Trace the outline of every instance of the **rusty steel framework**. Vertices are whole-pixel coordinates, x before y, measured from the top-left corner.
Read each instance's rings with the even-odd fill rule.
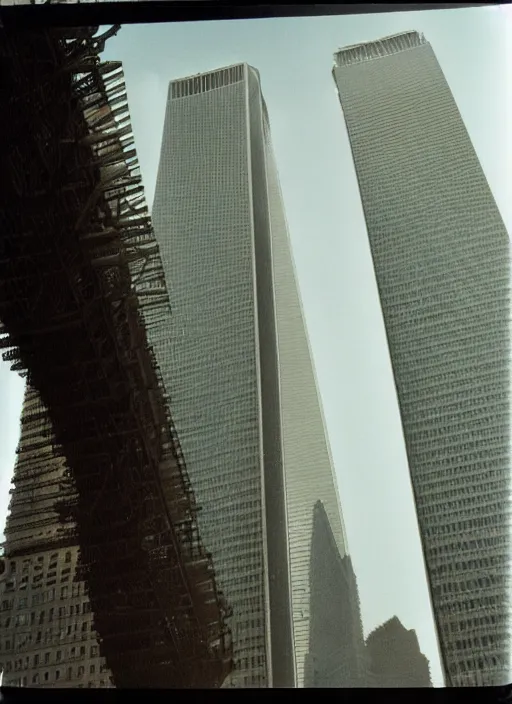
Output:
[[[80,546],[80,578],[86,581],[102,650],[117,687],[219,687],[232,667],[230,633],[225,621],[229,611],[216,587],[211,558],[201,542],[196,521],[197,508],[169,411],[169,404],[145,330],[164,325],[170,311],[161,263],[145,201],[131,129],[121,63],[99,61],[105,40],[120,28],[116,26],[99,38],[95,27],[0,34],[1,101],[1,171],[6,177],[0,193],[0,346],[15,371],[27,377],[28,388],[11,511],[33,525],[22,540],[11,542],[7,531],[6,557],[26,554],[37,535],[38,549],[72,543]],[[47,535],[43,527],[54,519],[43,501],[40,515],[22,515],[30,493],[20,490],[34,479],[46,488],[60,517],[60,529]]]

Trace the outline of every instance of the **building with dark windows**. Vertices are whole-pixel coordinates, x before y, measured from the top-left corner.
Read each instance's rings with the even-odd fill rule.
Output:
[[[231,621],[236,671],[225,684],[230,687],[304,686],[304,662],[309,649],[310,617],[310,558],[314,504],[323,501],[340,555],[345,555],[345,535],[298,290],[271,139],[269,121],[257,71],[245,63],[174,81],[170,85],[152,218],[161,253],[173,309],[170,327],[152,341],[170,398],[171,409],[201,512],[198,518],[205,542],[211,549],[218,582],[234,612]]]
[[[413,31],[341,49],[335,56],[334,75],[353,154],[365,216],[396,385],[433,606],[448,686],[499,685],[511,682],[510,659],[511,628],[510,614],[510,292],[509,237],[447,82],[430,44],[421,34]]]
[[[318,501],[315,505],[314,510],[312,543],[310,557],[310,623],[309,652],[306,660],[305,679],[305,687],[326,687],[333,688],[362,687],[366,685],[367,661],[356,576],[349,555],[341,555],[332,532],[327,514],[322,503]]]
[[[100,652],[87,589],[77,570],[79,549],[65,536],[69,528],[61,522],[57,508],[57,499],[70,489],[69,474],[63,456],[55,455],[52,445],[46,437],[51,424],[39,417],[43,408],[39,395],[27,386],[24,401],[19,449],[36,440],[32,447],[19,452],[14,473],[14,485],[6,527],[6,554],[0,574],[0,668],[5,686],[95,688],[112,686],[111,674]]]
[[[397,617],[393,617],[369,634],[366,642],[368,663],[368,674],[367,683],[368,687],[385,688],[415,688],[432,687],[430,676],[428,659],[421,652],[417,636],[415,630],[406,630]]]

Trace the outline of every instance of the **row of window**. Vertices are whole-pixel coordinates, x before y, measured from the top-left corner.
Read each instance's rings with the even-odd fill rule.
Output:
[[[474,671],[475,667],[480,671],[484,671],[486,667],[499,665],[499,659],[495,656],[488,656],[486,657],[480,657],[473,661],[461,661],[452,663],[449,668],[451,674],[456,674],[459,669],[463,672],[470,672]]]
[[[65,628],[53,632],[52,629],[46,629],[44,633],[44,639],[42,631],[38,631],[35,640],[35,645],[46,644],[51,644],[58,640],[62,640],[74,634],[76,635],[79,631],[79,623],[75,622],[74,624],[70,624]],[[15,643],[13,647],[19,650],[34,642],[32,633],[25,633],[17,634]],[[82,624],[81,629],[83,638],[90,626]],[[11,650],[11,641],[6,639],[6,650],[8,645]]]
[[[98,682],[93,680],[89,681],[85,684],[80,683],[75,686],[78,688],[84,688],[85,685],[87,688],[104,687],[108,687],[112,685],[112,680],[107,681],[102,679]],[[8,682],[8,686],[19,687],[28,687],[28,677],[24,677],[11,681],[13,682]],[[47,679],[43,681],[48,681]]]
[[[78,597],[81,593],[81,583],[73,583],[71,588],[67,585],[62,586],[58,597],[56,588],[52,587],[45,592],[36,593],[32,596],[31,603],[32,607],[59,599],[64,600],[70,597]],[[29,607],[29,596],[20,596],[17,600],[17,609],[21,610]],[[11,610],[14,606],[14,599],[7,599],[2,602],[2,610]]]
[[[476,527],[490,526],[495,525],[500,525],[502,521],[499,516],[488,516],[490,517],[476,518],[470,520],[458,521],[450,523],[432,526],[424,529],[425,535],[427,536],[446,535],[448,534],[465,532]]]
[[[31,559],[24,559],[21,564],[22,572],[26,573],[33,565],[35,569],[41,568],[44,562],[44,555],[38,555],[35,562]],[[59,555],[58,553],[52,553],[49,558],[49,564],[48,569],[50,570],[56,568],[57,566]],[[16,573],[18,566],[15,560],[11,560],[10,563],[10,570],[12,574]],[[67,564],[71,563],[72,559],[72,553],[68,550],[65,554],[64,561]]]
[[[86,645],[81,645],[79,646],[72,646],[69,651],[67,657],[72,659],[76,657],[86,657]],[[33,656],[33,666],[35,667],[43,663],[43,659],[44,657],[44,664],[50,664],[51,654],[50,652],[46,652],[43,657],[38,653]],[[89,657],[97,657],[99,653],[98,644],[94,644],[89,647]],[[63,650],[57,650],[55,653],[56,662],[61,662],[63,655]],[[7,652],[11,650],[11,639],[5,639],[5,646],[4,650]],[[29,667],[29,657],[26,655],[25,662],[25,667]],[[64,653],[64,657],[66,660],[66,650]]]
[[[442,629],[445,634],[452,633],[452,634],[479,628],[483,626],[496,626],[499,621],[498,617],[494,614],[486,614],[486,615],[469,619],[465,621],[457,620],[450,623],[445,623],[442,628]]]
[[[51,678],[51,674],[48,670],[43,673],[36,672],[31,676],[31,684],[36,685],[52,681],[58,681],[62,679],[64,675],[63,671],[56,669],[53,673],[53,678]],[[86,670],[85,666],[81,665],[75,668],[71,666],[68,667],[65,672],[65,679],[69,681],[77,678],[81,678],[85,676]],[[102,674],[106,673],[107,669],[106,665],[101,665],[98,669],[94,663],[88,666],[88,674],[91,675],[97,674],[97,669]],[[11,663],[7,662],[5,666],[5,672],[8,673],[12,671]],[[21,686],[27,686],[28,677],[24,677],[18,681],[23,685]],[[101,685],[105,680],[100,680]]]
[[[90,611],[90,607],[89,602],[84,602],[89,605],[84,607],[84,604],[72,604],[68,606],[62,606],[57,609],[51,608],[48,610],[47,617],[48,622],[87,613]],[[15,618],[15,626],[32,625],[44,625],[46,618],[46,611],[42,610],[36,614],[36,612],[17,614]],[[6,628],[10,626],[11,618],[7,617],[5,624]],[[87,625],[81,629],[87,631]]]

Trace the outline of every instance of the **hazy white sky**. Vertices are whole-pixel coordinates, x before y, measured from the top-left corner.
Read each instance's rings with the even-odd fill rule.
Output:
[[[339,47],[411,29],[421,31],[432,44],[454,94],[509,231],[512,225],[512,201],[509,197],[512,157],[512,140],[508,134],[512,113],[512,15],[503,8],[477,9],[317,18],[302,18],[137,26],[126,26],[108,43],[104,58],[123,60],[135,138],[149,203],[153,201],[168,82],[172,79],[246,60],[260,71],[264,95],[267,103],[301,291],[340,490],[349,543],[359,583],[365,634],[395,614],[418,634],[422,650],[430,660],[434,685],[443,685],[396,399],[366,232],[349,145],[331,73],[333,52]],[[17,438],[22,382],[0,363],[0,518],[5,512]]]

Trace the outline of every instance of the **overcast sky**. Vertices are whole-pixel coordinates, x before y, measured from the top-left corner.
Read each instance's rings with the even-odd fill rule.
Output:
[[[331,73],[333,52],[339,47],[407,30],[421,30],[433,46],[453,92],[510,233],[512,222],[511,175],[512,141],[509,135],[512,116],[512,16],[506,9],[492,8],[317,18],[302,18],[137,26],[126,26],[108,43],[103,58],[123,61],[135,137],[149,204],[153,199],[169,80],[239,62],[248,62],[259,70],[268,110],[303,302],[339,485],[350,548],[359,582],[365,634],[396,614],[407,628],[416,628],[422,650],[430,660],[434,685],[443,685],[396,398],[362,210],[349,145]],[[2,362],[0,366],[0,516],[5,515],[16,442],[23,384]]]

